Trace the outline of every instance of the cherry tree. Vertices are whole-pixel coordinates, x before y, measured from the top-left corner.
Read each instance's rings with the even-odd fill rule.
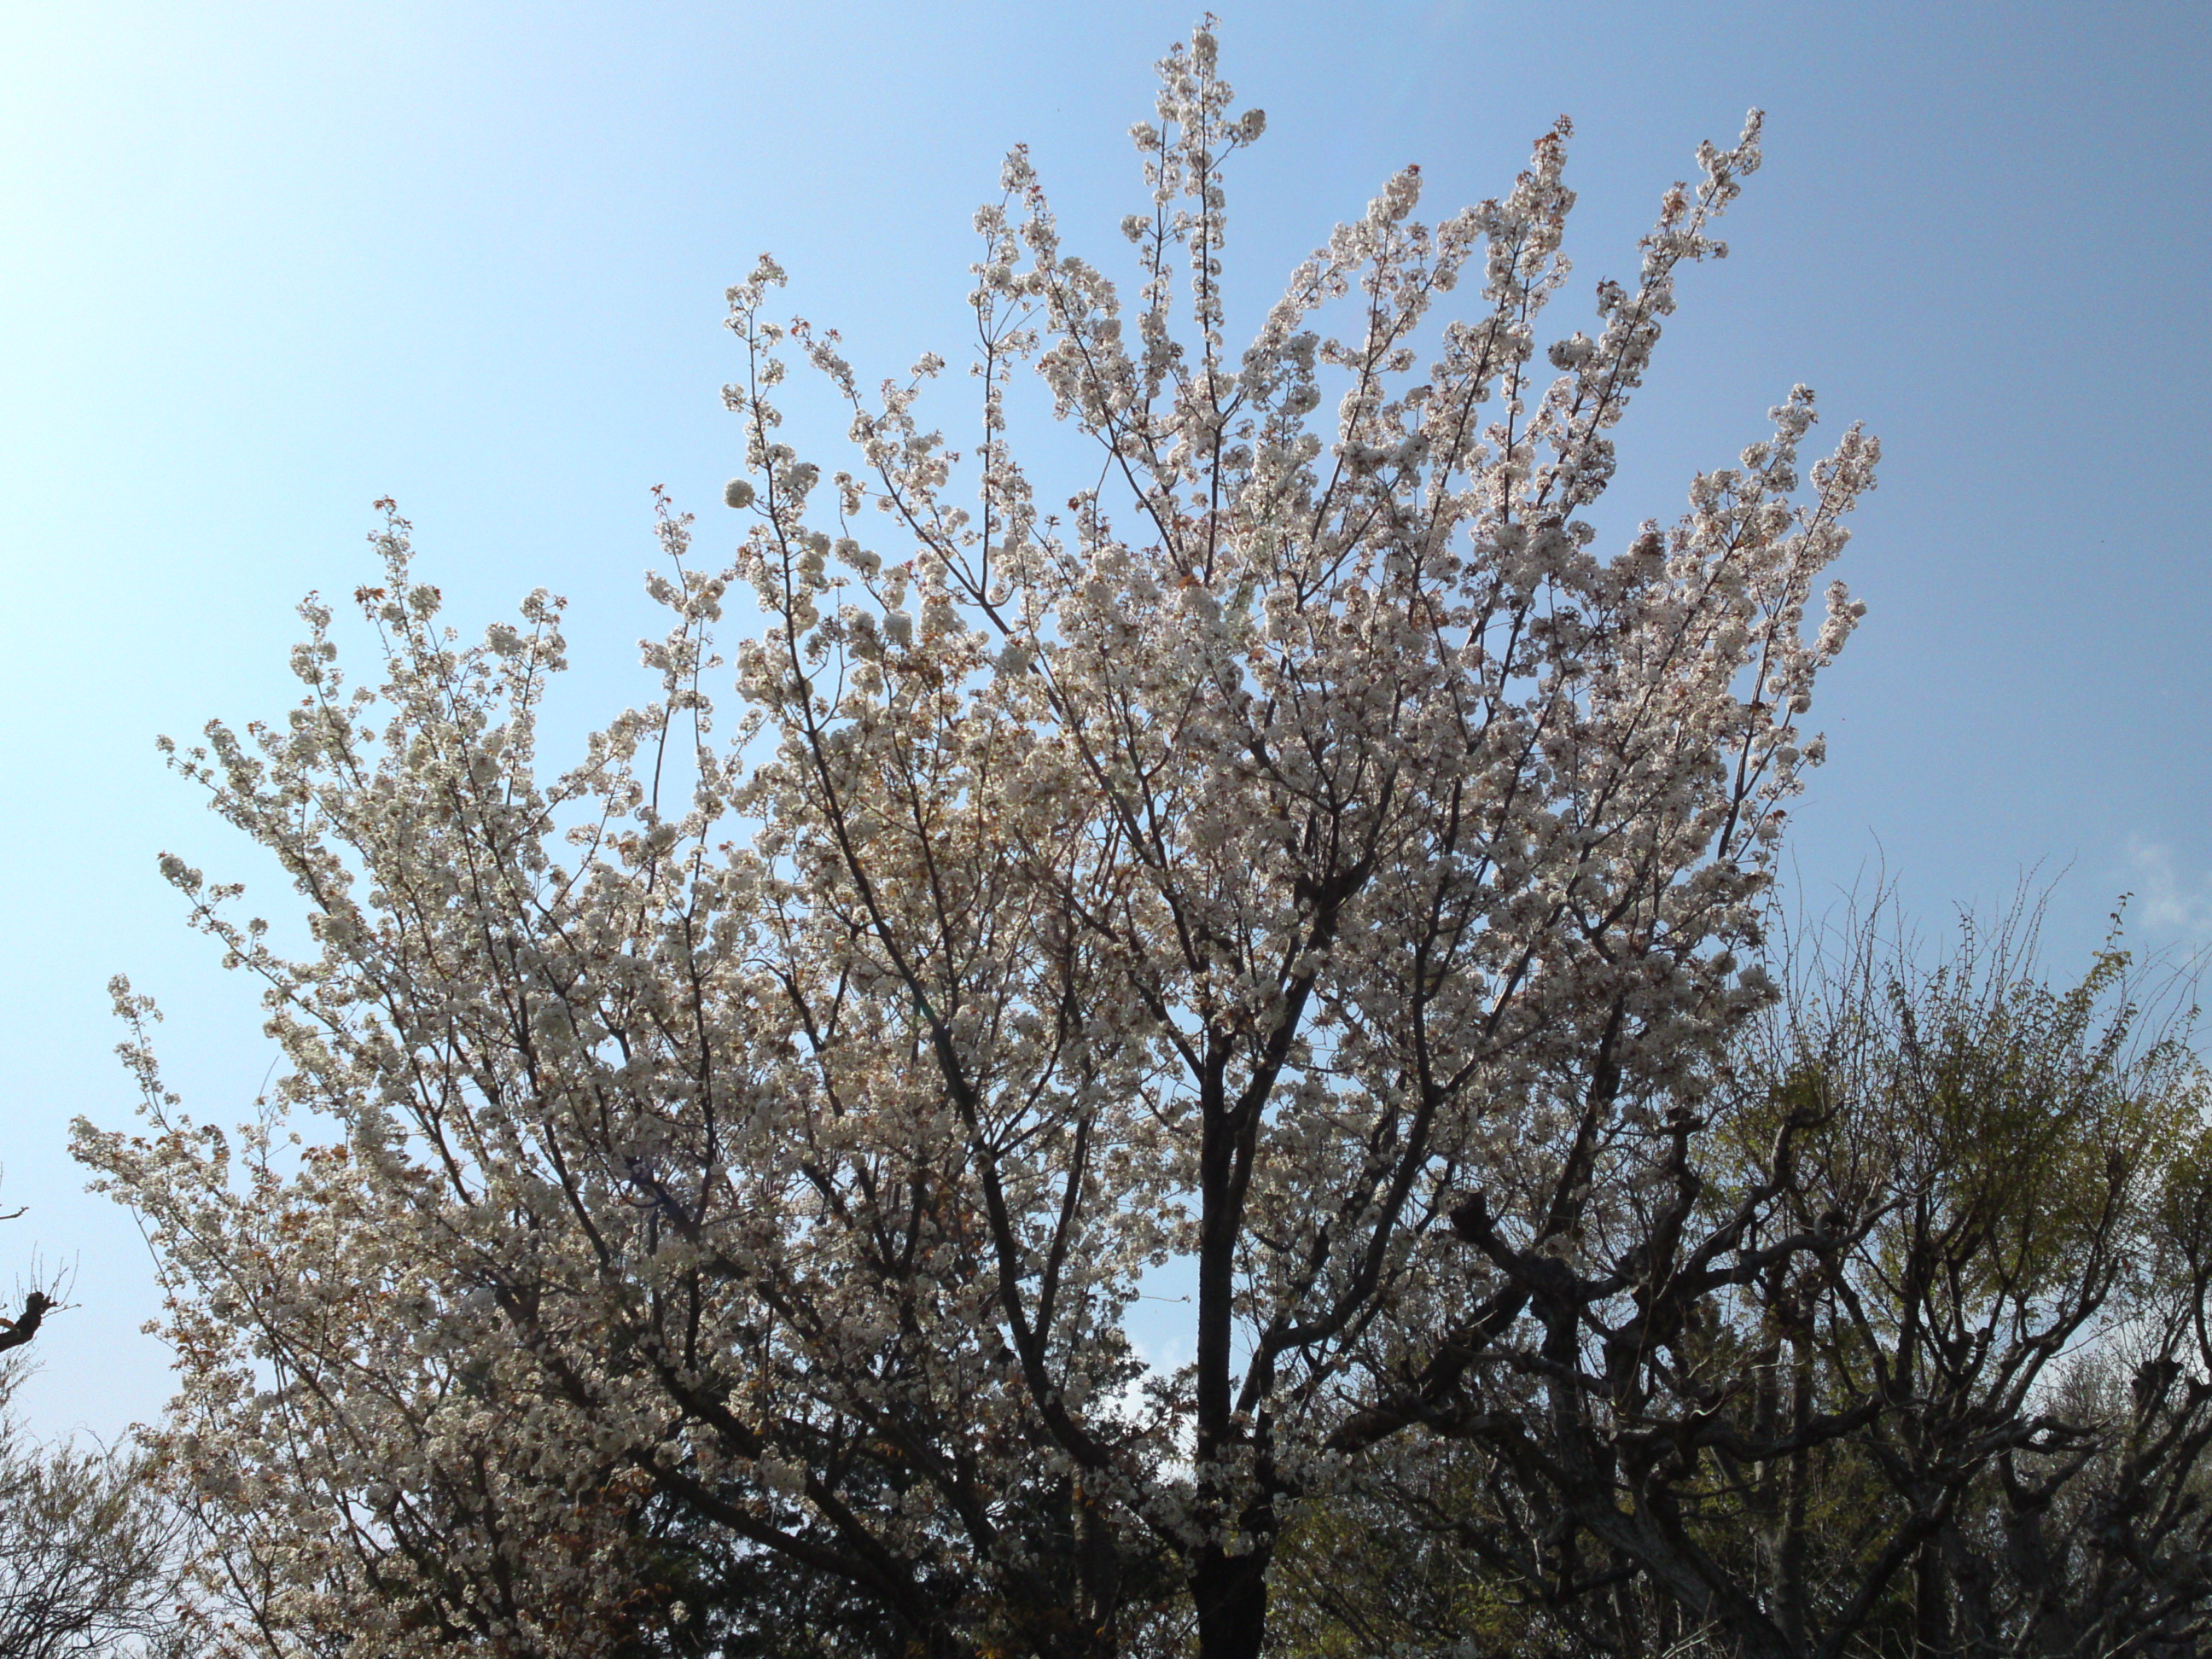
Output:
[[[311,601],[291,715],[175,754],[221,814],[279,859],[307,905],[314,951],[284,957],[228,886],[166,861],[228,964],[260,976],[284,1066],[260,1115],[234,1135],[187,1118],[155,1069],[149,1003],[118,982],[151,1125],[138,1135],[81,1127],[79,1153],[151,1229],[183,1379],[166,1442],[227,1546],[244,1646],[401,1654],[474,1640],[499,1653],[781,1650],[1258,1654],[1273,1543],[1291,1510],[1389,1449],[1515,1316],[1449,1221],[1471,1188],[1514,1249],[1567,1260],[1583,1246],[1593,1148],[1661,1097],[1695,1098],[1729,1034],[1772,994],[1754,958],[1784,809],[1822,749],[1802,720],[1862,607],[1823,578],[1878,453],[1857,429],[1807,465],[1813,394],[1793,389],[1738,464],[1695,478],[1686,515],[1601,553],[1590,517],[1685,265],[1725,252],[1713,224],[1758,161],[1759,118],[1665,196],[1634,283],[1599,283],[1593,327],[1539,349],[1538,315],[1566,280],[1564,119],[1506,195],[1427,227],[1410,167],[1298,269],[1245,349],[1229,347],[1224,170],[1265,124],[1234,109],[1205,27],[1164,61],[1158,121],[1134,129],[1151,198],[1126,223],[1133,287],[1068,252],[1025,153],[977,217],[974,437],[956,452],[921,413],[940,359],[870,392],[829,332],[775,319],[772,260],[730,292],[745,471],[726,493],[744,526],[733,559],[695,554],[691,519],[663,504],[659,698],[615,720],[557,775],[537,764],[541,700],[563,659],[558,603],[540,593],[471,646],[446,629],[388,503],[381,583],[356,596],[384,650],[375,684],[343,677],[327,606]],[[810,369],[849,410],[852,455],[827,476],[781,436],[786,369]],[[1188,1365],[1149,1366],[1128,1334],[1144,1275],[1174,1262],[1194,1280]],[[1095,458],[1076,483],[1043,488],[1012,437],[1030,370]],[[734,589],[766,620],[734,653],[735,731],[720,735],[714,631]]]

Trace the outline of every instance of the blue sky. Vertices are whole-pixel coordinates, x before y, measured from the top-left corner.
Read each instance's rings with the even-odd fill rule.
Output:
[[[3,819],[0,1196],[31,1212],[0,1233],[0,1287],[40,1256],[76,1267],[76,1307],[41,1340],[46,1368],[22,1401],[36,1429],[113,1431],[155,1413],[167,1389],[148,1257],[127,1216],[83,1193],[63,1145],[70,1116],[128,1117],[103,984],[122,969],[167,1006],[163,1049],[192,1109],[230,1120],[268,1069],[251,988],[222,975],[154,871],[165,847],[223,876],[266,873],[158,764],[153,736],[281,710],[298,598],[364,580],[374,498],[397,495],[458,621],[477,625],[541,582],[571,598],[574,726],[646,694],[635,659],[654,483],[698,511],[710,546],[738,437],[716,393],[733,365],[720,292],[772,248],[792,274],[792,308],[844,331],[862,368],[882,373],[962,341],[969,217],[1012,143],[1030,143],[1072,245],[1111,262],[1138,184],[1124,130],[1149,112],[1150,64],[1192,21],[1182,4],[552,4],[11,3],[0,33],[0,753],[18,783]],[[1734,258],[1691,272],[1648,391],[1621,433],[1620,513],[1673,517],[1693,469],[1727,463],[1794,380],[1816,386],[1829,422],[1866,421],[1888,458],[1842,570],[1871,611],[1818,708],[1832,752],[1797,814],[1797,886],[1814,908],[1879,866],[1925,922],[2007,897],[2025,872],[2059,878],[2048,939],[2062,958],[2094,945],[2118,892],[2134,890],[2138,940],[2181,952],[2212,944],[2212,760],[2206,752],[2208,270],[2212,270],[2212,8],[2187,5],[1224,4],[1224,69],[1271,124],[1232,181],[1231,259],[1249,317],[1297,258],[1403,162],[1421,162],[1432,215],[1503,190],[1554,113],[1574,115],[1575,280],[1553,317],[1574,327],[1598,276],[1633,271],[1636,237],[1699,138],[1731,139],[1748,104],[1768,109],[1767,162],[1728,222]]]

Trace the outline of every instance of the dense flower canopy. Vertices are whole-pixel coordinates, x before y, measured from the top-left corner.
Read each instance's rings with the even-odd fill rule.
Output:
[[[1256,1653],[1282,1509],[1390,1443],[1515,1316],[1448,1223],[1471,1188],[1519,1249],[1572,1262],[1636,1188],[1592,1181],[1597,1158],[1663,1159],[1655,1101],[1696,1099],[1729,1032],[1771,994],[1753,959],[1785,806],[1821,748],[1801,721],[1862,607],[1823,579],[1877,454],[1858,431],[1806,466],[1814,396],[1794,389],[1738,465],[1697,478],[1686,515],[1603,554],[1585,514],[1613,475],[1613,434],[1651,357],[1682,265],[1725,252],[1712,224],[1758,162],[1758,119],[1666,196],[1634,284],[1599,283],[1595,329],[1539,349],[1539,314],[1566,279],[1564,120],[1504,198],[1425,227],[1411,168],[1301,266],[1246,349],[1226,345],[1223,167],[1264,125],[1232,107],[1205,30],[1164,61],[1158,123],[1137,128],[1152,204],[1123,225],[1139,265],[1132,290],[1069,253],[1023,153],[977,220],[978,435],[961,454],[920,413],[939,358],[869,393],[825,332],[772,319],[773,261],[730,292],[746,468],[725,498],[746,525],[732,561],[699,561],[689,518],[663,508],[659,699],[613,721],[557,776],[538,769],[540,702],[564,655],[554,599],[459,644],[387,505],[381,583],[357,595],[384,647],[380,684],[352,687],[317,603],[291,717],[178,755],[228,820],[277,855],[307,904],[317,950],[292,961],[196,870],[165,864],[232,963],[262,976],[283,1073],[261,1118],[234,1138],[182,1116],[143,1038],[151,1006],[118,985],[154,1127],[140,1137],[83,1128],[80,1152],[154,1231],[184,1382],[169,1435],[282,1646],[397,1655],[477,1638],[496,1652],[576,1655],[702,1624],[706,1580],[773,1567],[807,1620],[887,1620],[931,1651],[1122,1652],[1188,1624],[1208,1656]],[[1141,1275],[1172,1258],[1195,1272],[1189,1366],[1147,1369],[1124,1330]],[[781,439],[777,387],[797,361],[849,404],[854,459],[829,477]],[[1096,456],[1085,482],[1044,491],[1012,439],[1025,364]],[[718,737],[714,633],[732,586],[757,596],[765,630],[732,653],[740,719]]]

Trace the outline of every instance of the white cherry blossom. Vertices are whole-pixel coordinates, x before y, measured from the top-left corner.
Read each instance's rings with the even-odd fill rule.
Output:
[[[307,904],[317,949],[294,961],[181,861],[163,867],[231,963],[262,978],[282,1073],[261,1115],[234,1134],[188,1119],[155,1073],[143,1000],[117,983],[151,1124],[137,1135],[82,1127],[79,1152],[145,1220],[173,1292],[162,1324],[182,1370],[167,1443],[225,1538],[267,1643],[285,1652],[599,1654],[708,1605],[671,1560],[749,1562],[861,1601],[929,1654],[1154,1652],[1258,1653],[1270,1546],[1289,1506],[1395,1431],[1371,1379],[1466,1364],[1481,1304],[1443,1218],[1470,1182],[1530,1247],[1571,1257],[1593,1137],[1656,1094],[1682,1093],[1769,985],[1752,963],[1786,808],[1821,744],[1800,722],[1862,607],[1824,578],[1878,452],[1856,428],[1808,465],[1814,394],[1794,388],[1740,463],[1695,479],[1686,515],[1607,550],[1584,514],[1613,476],[1613,434],[1716,220],[1759,162],[1759,118],[1667,195],[1633,284],[1601,283],[1595,320],[1547,345],[1538,326],[1567,278],[1565,120],[1504,197],[1425,226],[1410,167],[1299,267],[1247,348],[1230,347],[1224,169],[1264,122],[1234,112],[1206,28],[1165,59],[1156,120],[1136,128],[1151,205],[1126,221],[1133,285],[1069,252],[1025,153],[977,217],[974,434],[951,444],[921,412],[941,359],[870,392],[824,331],[775,318],[775,261],[729,291],[744,457],[733,559],[701,560],[689,519],[663,508],[658,698],[614,720],[556,776],[538,769],[537,715],[563,654],[557,602],[541,593],[472,647],[444,630],[395,512],[378,537],[384,577],[356,597],[386,652],[379,684],[351,685],[314,601],[292,712],[175,756],[227,819],[278,857]],[[1172,1257],[1195,1268],[1189,1367],[1149,1373],[1124,1330],[1141,1275]],[[779,437],[786,365],[809,364],[848,404],[854,453],[830,478]],[[1049,489],[1017,457],[1017,375],[1030,366],[1097,460]],[[732,587],[756,598],[766,627],[721,665],[713,639]]]

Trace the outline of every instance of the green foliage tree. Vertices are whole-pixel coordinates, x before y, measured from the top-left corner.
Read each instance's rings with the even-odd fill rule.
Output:
[[[1497,1655],[1972,1656],[2197,1655],[2212,1613],[2211,1192],[2204,1077],[2176,1024],[2147,1028],[2124,955],[2107,951],[2078,985],[2054,990],[2033,974],[2032,926],[1967,931],[1953,957],[1924,969],[1863,930],[1799,978],[1790,1001],[1698,1090],[1656,1101],[1591,1148],[1584,1237],[1565,1253],[1514,1235],[1471,1190],[1453,1217],[1497,1322],[1480,1357],[1437,1387],[1434,1371],[1379,1372],[1377,1394],[1421,1425],[1423,1455],[1382,1463],[1302,1516],[1287,1552],[1283,1652],[1326,1656],[1414,1648]]]

